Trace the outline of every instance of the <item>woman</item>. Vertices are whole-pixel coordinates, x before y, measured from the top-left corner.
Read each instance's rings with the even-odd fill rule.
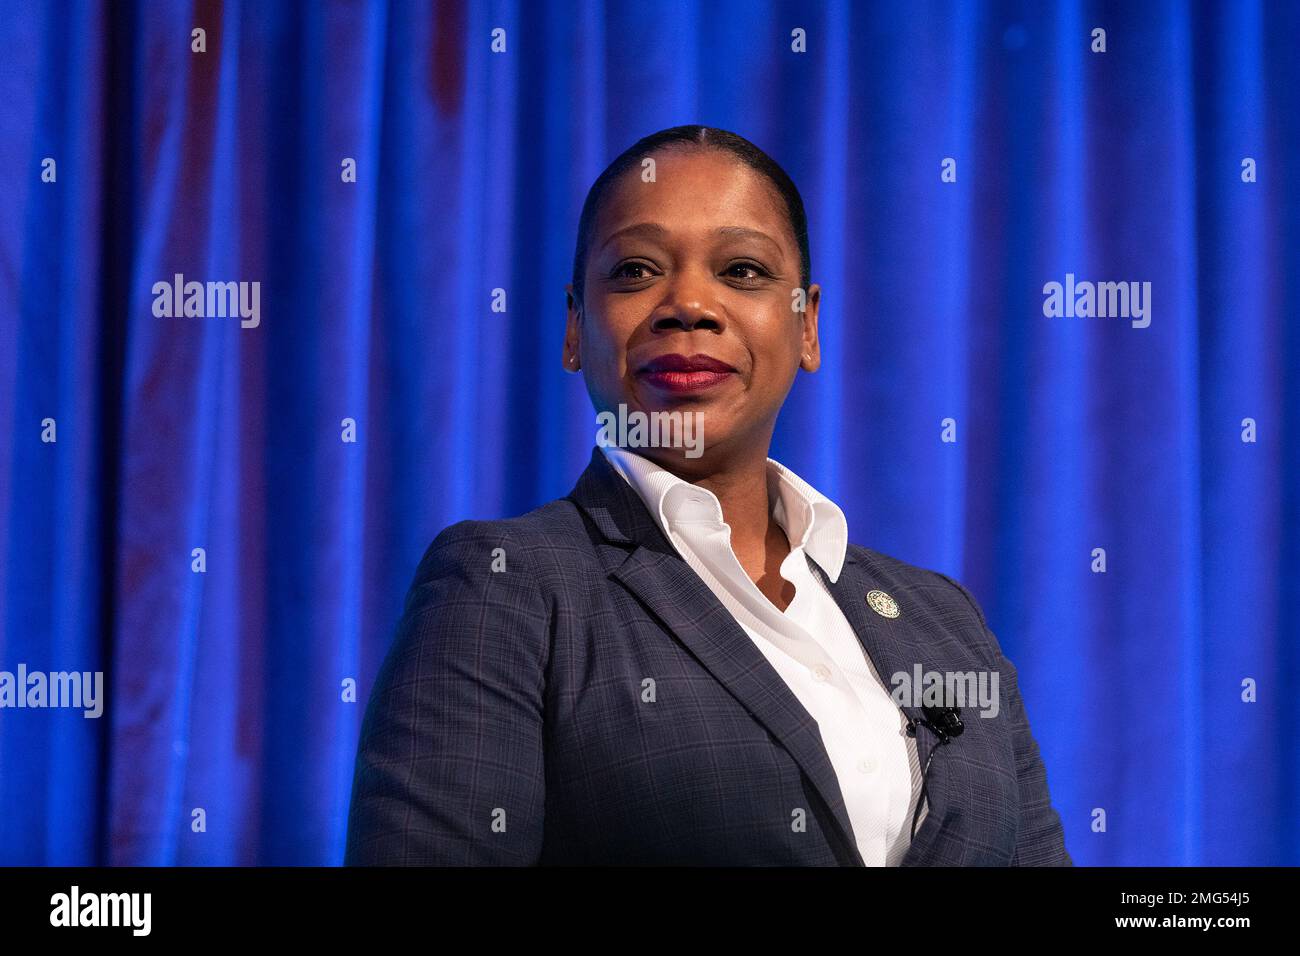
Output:
[[[457,523],[437,536],[418,567],[396,638],[370,698],[357,758],[346,857],[349,864],[1070,865],[1012,668],[970,595],[952,579],[850,544],[842,510],[767,455],[778,413],[798,370],[817,371],[819,286],[811,285],[806,219],[798,190],[775,162],[739,135],[688,125],[649,135],[616,159],[591,188],[580,221],[562,362],[581,374],[604,421],[656,418],[667,426],[649,443],[646,429],[611,429],[570,495],[513,520]],[[991,707],[903,692],[913,676],[934,673],[993,687]]]

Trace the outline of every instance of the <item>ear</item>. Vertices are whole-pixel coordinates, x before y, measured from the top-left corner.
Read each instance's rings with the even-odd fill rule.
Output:
[[[816,372],[820,366],[820,352],[818,334],[818,314],[820,299],[820,285],[813,284],[809,287],[802,319],[801,350],[800,367],[809,372]]]
[[[577,304],[573,289],[572,282],[566,285],[566,308],[567,314],[562,361],[563,368],[567,372],[575,373],[581,368],[580,343],[581,311]]]

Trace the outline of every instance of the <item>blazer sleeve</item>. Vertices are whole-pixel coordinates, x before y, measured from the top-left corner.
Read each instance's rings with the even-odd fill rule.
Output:
[[[542,847],[545,797],[543,741],[544,674],[548,661],[549,618],[535,575],[529,573],[525,556],[483,522],[460,522],[436,537],[418,566],[393,643],[379,671],[367,705],[356,759],[344,862],[348,865],[530,865],[538,863]]]
[[[961,592],[974,610],[991,654],[994,669],[1006,685],[1010,724],[1013,733],[1021,809],[1016,846],[1010,866],[1074,866],[1065,847],[1063,830],[1058,812],[1052,807],[1046,772],[1037,743],[1032,734],[1019,688],[1017,669],[1004,655],[997,639],[987,624],[982,610],[967,589],[957,581],[941,575]]]

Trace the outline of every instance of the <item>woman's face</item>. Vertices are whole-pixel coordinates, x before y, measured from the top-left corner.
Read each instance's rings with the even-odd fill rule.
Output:
[[[800,366],[811,372],[818,368],[817,313],[820,287],[811,285],[802,312],[794,309],[801,273],[799,251],[778,192],[767,179],[727,153],[712,149],[668,149],[655,152],[655,182],[642,182],[640,166],[630,170],[609,190],[594,222],[585,270],[584,314],[580,315],[569,284],[568,317],[563,360],[568,371],[582,370],[596,411],[616,414],[621,403],[628,412],[701,412],[704,454],[695,462],[703,469],[739,454],[767,451],[778,413]],[[681,449],[632,448],[659,463],[691,464]]]

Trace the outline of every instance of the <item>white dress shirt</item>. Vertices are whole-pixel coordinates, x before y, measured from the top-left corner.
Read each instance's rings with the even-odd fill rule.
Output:
[[[641,456],[621,448],[601,446],[606,458],[640,496],[669,541],[734,617],[816,722],[837,778],[860,853],[867,866],[898,865],[910,845],[911,819],[920,792],[921,772],[915,740],[905,734],[905,718],[825,584],[807,567],[807,553],[834,583],[839,577],[848,547],[847,522],[840,508],[778,462],[768,458],[768,486],[773,518],[784,530],[792,550],[779,568],[781,577],[796,588],[793,600],[783,613],[759,590],[736,558],[718,498],[709,490],[690,484]]]

